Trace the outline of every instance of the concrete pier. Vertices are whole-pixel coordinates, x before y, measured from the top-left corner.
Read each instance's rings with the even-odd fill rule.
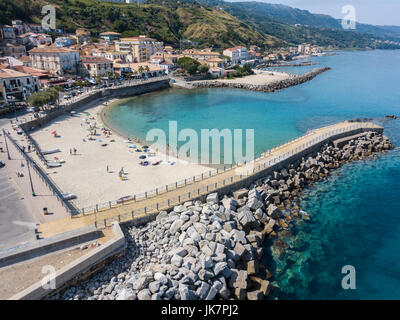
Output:
[[[352,136],[368,131],[383,132],[383,128],[371,122],[353,122],[346,121],[314,130],[302,136],[263,154],[257,159],[244,165],[223,168],[216,170],[211,170],[203,175],[186,179],[184,183],[176,184],[175,188],[169,188],[161,187],[156,190],[150,190],[140,198],[135,196],[134,200],[108,207],[100,208],[94,211],[82,213],[77,216],[43,224],[38,228],[43,237],[49,236],[77,228],[95,224],[98,229],[109,227],[115,221],[122,223],[127,222],[135,224],[141,224],[153,219],[156,213],[162,210],[169,210],[174,206],[190,200],[203,199],[210,193],[217,192],[222,196],[242,187],[247,187],[255,181],[287,166],[310,154],[317,152],[326,143]]]

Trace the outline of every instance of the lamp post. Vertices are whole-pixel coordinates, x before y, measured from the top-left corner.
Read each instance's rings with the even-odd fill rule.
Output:
[[[34,191],[32,179],[30,169],[29,162],[30,161],[26,160],[27,161],[27,165],[29,177],[31,188],[33,198],[35,196],[36,196],[35,192]]]
[[[5,129],[3,129],[3,133],[6,147],[8,158],[8,160],[12,160],[11,159],[8,147],[6,136]]]

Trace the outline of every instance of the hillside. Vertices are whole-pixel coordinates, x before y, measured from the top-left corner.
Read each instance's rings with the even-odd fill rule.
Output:
[[[45,4],[54,4],[57,8],[57,28],[62,28],[67,32],[74,32],[77,27],[86,27],[95,35],[103,31],[113,31],[120,32],[125,36],[136,36],[140,34],[146,34],[168,44],[179,45],[179,39],[189,39],[197,42],[202,46],[213,46],[219,48],[224,48],[234,45],[245,45],[256,44],[262,46],[276,46],[282,43],[279,39],[263,33],[225,12],[212,7],[202,6],[196,3],[181,3],[171,2],[166,4],[156,3],[139,5],[135,4],[124,4],[101,2],[94,0],[3,0],[0,4],[1,8],[0,23],[10,23],[12,19],[19,18],[29,21],[40,22],[41,12],[41,6]]]
[[[260,2],[226,2],[218,0],[147,0],[147,4],[125,4],[102,2],[95,0],[0,0],[0,24],[9,23],[16,18],[39,23],[41,19],[41,7],[45,4],[54,4],[57,8],[57,28],[62,28],[67,32],[74,32],[77,27],[87,27],[95,37],[101,31],[118,31],[124,36],[134,36],[145,34],[171,45],[178,46],[181,39],[196,41],[202,47],[226,48],[235,45],[246,45],[255,44],[266,49],[287,44],[309,43],[337,48],[397,48],[398,46],[380,42],[375,40],[389,40],[400,41],[400,27],[390,26],[375,26],[358,23],[356,31],[343,30],[339,20],[327,15],[313,14],[306,10],[295,9],[288,6],[271,4]]]

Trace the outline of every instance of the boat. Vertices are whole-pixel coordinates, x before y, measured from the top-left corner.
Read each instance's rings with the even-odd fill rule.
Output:
[[[125,196],[123,197],[122,197],[116,200],[116,201],[118,204],[121,203],[131,200],[135,199],[131,196]]]
[[[60,152],[60,149],[58,148],[52,148],[54,149],[42,150],[41,153],[45,155],[55,153]]]
[[[61,163],[57,162],[53,162],[53,161],[51,162],[47,162],[47,166],[52,168],[57,167],[61,167]]]
[[[70,200],[75,199],[78,197],[75,194],[71,193],[65,193],[67,194],[62,194],[61,196],[63,200]]]

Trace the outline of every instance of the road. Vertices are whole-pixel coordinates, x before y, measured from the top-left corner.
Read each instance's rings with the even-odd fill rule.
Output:
[[[34,220],[22,200],[23,196],[17,191],[11,179],[4,168],[0,168],[0,245],[0,250],[7,248],[19,243],[35,240],[36,238],[35,232],[36,224]]]

